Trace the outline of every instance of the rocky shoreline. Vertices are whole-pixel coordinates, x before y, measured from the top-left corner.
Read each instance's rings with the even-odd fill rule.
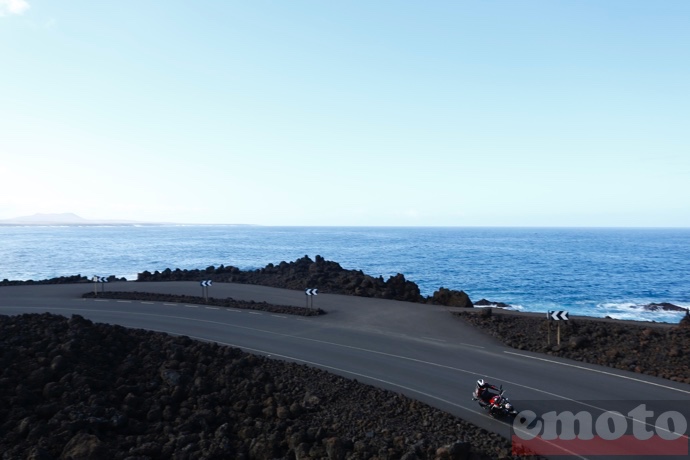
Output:
[[[113,459],[134,460],[157,459],[268,459],[474,460],[511,458],[508,441],[449,414],[399,394],[370,386],[310,367],[249,354],[237,349],[165,334],[94,323],[76,315],[68,319],[51,313],[0,317],[0,459],[57,460]]]
[[[510,304],[482,299],[473,303],[468,294],[461,290],[455,290],[441,287],[430,296],[422,296],[416,283],[406,280],[404,275],[399,273],[385,281],[382,276],[374,277],[366,274],[359,270],[349,270],[342,268],[337,262],[329,261],[318,255],[313,260],[305,256],[293,262],[281,262],[277,265],[269,264],[264,268],[244,271],[236,267],[222,265],[218,267],[210,266],[204,269],[183,270],[166,268],[162,271],[146,271],[138,273],[136,282],[149,281],[195,281],[208,280],[219,282],[258,285],[285,289],[298,290],[317,287],[321,293],[326,293],[395,300],[452,307],[470,308],[474,306],[492,306],[510,309]],[[79,275],[41,280],[1,280],[0,286],[91,283],[89,278]],[[688,309],[666,302],[661,302],[638,306],[647,311],[687,311]],[[111,275],[105,278],[110,282],[128,280]]]

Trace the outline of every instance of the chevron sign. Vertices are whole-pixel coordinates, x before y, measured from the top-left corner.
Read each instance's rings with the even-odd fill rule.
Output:
[[[201,286],[203,287],[207,287],[212,285],[212,280],[202,280],[200,283]]]
[[[101,277],[94,275],[93,279],[93,282],[107,283],[108,281],[109,280],[105,277]]]
[[[549,311],[547,314],[547,318],[553,320],[563,320],[567,321],[569,319],[568,316],[568,312],[566,311]]]
[[[306,288],[305,293],[307,296],[311,296],[314,295],[314,296],[318,294],[318,289],[307,289]]]

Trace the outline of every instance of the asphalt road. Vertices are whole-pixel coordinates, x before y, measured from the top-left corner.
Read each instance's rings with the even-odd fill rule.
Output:
[[[0,315],[50,312],[67,316],[78,314],[94,321],[177,334],[239,347],[246,351],[307,364],[369,384],[399,392],[456,415],[476,425],[509,437],[511,429],[507,423],[489,417],[470,398],[476,379],[483,378],[506,389],[506,394],[519,410],[528,409],[539,415],[552,410],[588,411],[596,418],[613,404],[625,413],[643,403],[655,414],[644,421],[647,431],[656,430],[656,417],[673,407],[690,420],[690,386],[658,378],[508,348],[464,323],[442,307],[366,298],[323,294],[311,298],[313,305],[327,311],[325,316],[305,317],[195,305],[80,298],[82,294],[94,289],[90,284],[21,286],[0,287]],[[305,292],[246,285],[217,283],[208,289],[211,297],[261,301],[282,305],[307,306]],[[178,282],[152,283],[119,282],[105,284],[105,290],[156,292],[200,296],[202,291],[197,282]]]

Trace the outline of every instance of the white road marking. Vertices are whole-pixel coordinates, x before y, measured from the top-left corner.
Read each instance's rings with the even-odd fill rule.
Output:
[[[110,300],[104,299],[93,299],[97,302],[107,302]]]
[[[438,342],[442,342],[445,343],[446,341],[446,340],[435,338],[422,336],[421,338],[424,339]]]
[[[219,308],[217,307],[207,307],[209,306],[205,307],[205,309],[214,310],[219,310]]]
[[[519,353],[504,351],[504,353],[517,356],[551,363],[579,369],[602,374],[619,378],[633,381],[663,388],[688,394],[690,394],[690,391],[680,389],[657,383],[643,380],[638,378],[626,376],[602,370],[589,368],[584,366],[561,362],[545,358],[536,357]]]
[[[131,303],[131,301],[127,300],[117,300],[118,303]]]
[[[238,313],[242,313],[242,311],[240,310],[233,309],[229,309],[226,311]]]
[[[179,304],[171,303],[164,303],[165,306],[175,306]]]
[[[287,316],[280,315],[276,315],[274,314],[270,316],[281,318],[287,318]]]
[[[263,313],[252,311],[247,312],[250,314],[257,315],[263,315]]]
[[[460,342],[459,345],[467,346],[480,349],[484,349],[486,347],[482,346],[474,345],[475,344],[464,343]]]

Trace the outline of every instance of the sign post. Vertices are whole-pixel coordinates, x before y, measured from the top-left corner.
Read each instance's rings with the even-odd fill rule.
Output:
[[[560,345],[561,340],[560,339],[560,320],[566,321],[569,319],[567,311],[550,311],[546,314],[548,319],[558,321],[557,326],[557,345]],[[549,335],[549,344],[550,342],[550,321],[549,324],[549,329],[548,327]]]
[[[550,311],[547,311],[546,315],[547,321],[547,345],[550,345],[551,343],[551,322]]]
[[[205,301],[208,302],[208,287],[212,285],[212,280],[203,280],[199,283],[202,289],[202,297],[204,297]]]
[[[95,275],[94,275],[92,279],[94,283],[94,294],[97,295],[98,293],[98,283],[101,283],[101,292],[104,292],[104,283],[108,283],[108,279],[106,277],[102,277]]]
[[[307,304],[307,308],[309,308],[309,300],[311,296],[311,306],[313,309],[313,299],[318,293],[318,289],[307,288],[305,291]]]

